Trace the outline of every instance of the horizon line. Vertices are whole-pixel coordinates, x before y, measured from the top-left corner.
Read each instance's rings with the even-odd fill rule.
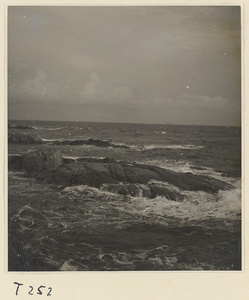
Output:
[[[19,119],[8,119],[8,123],[17,121],[17,122],[21,121],[32,122],[63,122],[74,123],[78,122],[83,123],[98,123],[117,124],[127,124],[146,125],[155,125],[182,126],[198,126],[217,127],[242,127],[241,122],[240,125],[228,125],[202,124],[180,124],[168,122],[164,123],[153,123],[149,122],[149,123],[140,122],[136,123],[137,122],[131,122],[105,121],[79,121],[73,120],[75,121],[65,120],[37,120]]]

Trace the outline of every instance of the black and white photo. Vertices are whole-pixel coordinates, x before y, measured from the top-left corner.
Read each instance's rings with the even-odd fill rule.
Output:
[[[206,6],[12,6],[8,7],[7,37],[8,115],[8,271],[238,271],[242,271],[241,192],[241,105],[242,101],[241,66],[241,7],[236,5]]]

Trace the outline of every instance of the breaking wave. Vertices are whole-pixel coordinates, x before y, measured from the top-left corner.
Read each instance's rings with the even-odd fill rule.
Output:
[[[224,181],[235,186],[238,179],[231,177],[227,177],[223,175],[223,173],[215,171],[213,168],[209,167],[204,167],[198,166],[187,161],[173,160],[163,159],[165,160],[146,160],[145,163],[149,165],[153,165],[170,170],[183,173],[189,173],[189,172],[196,175],[202,175],[212,177],[219,180]]]
[[[85,139],[87,140],[79,139],[50,139],[44,138],[41,140],[45,143],[55,144],[60,145],[90,145],[98,147],[115,148],[119,148],[130,149],[136,151],[148,151],[157,149],[158,150],[162,149],[181,150],[191,150],[202,149],[203,147],[204,146],[192,145],[157,145],[153,144],[149,145],[135,145],[123,143],[101,139]]]
[[[24,129],[29,130],[50,131],[55,131],[64,129],[66,127],[45,127],[33,126],[22,124],[23,125],[19,124],[8,124],[8,128],[11,129]]]
[[[203,147],[204,146],[190,145],[147,145],[143,146],[144,150],[162,149],[177,149],[175,150],[182,149],[187,150],[202,149]]]
[[[66,127],[33,127],[33,129],[41,131],[45,130],[46,131],[57,131],[62,130]]]
[[[72,186],[54,190],[51,186],[42,184],[34,179],[23,177],[21,172],[9,172],[9,179],[12,183],[9,197],[15,197],[17,203],[23,198],[26,204],[17,209],[10,219],[13,227],[11,233],[17,232],[25,237],[30,232],[35,231],[31,240],[27,241],[35,256],[42,257],[43,262],[62,271],[103,270],[171,270],[175,269],[188,270],[218,269],[212,262],[213,253],[211,248],[210,257],[198,258],[201,245],[201,239],[210,239],[210,247],[212,247],[212,241],[221,237],[215,233],[221,231],[232,235],[240,223],[241,199],[240,180],[235,183],[233,189],[212,194],[199,191],[184,191],[172,185],[166,184],[168,189],[180,192],[184,197],[183,201],[173,201],[162,196],[158,196],[152,199],[140,195],[136,197],[126,196],[84,185]],[[219,244],[232,242],[231,235],[222,239]],[[189,253],[184,247],[185,240],[194,252]],[[14,191],[19,188],[22,197],[17,197]],[[57,260],[53,257],[56,252]],[[142,245],[138,244],[141,239]]]
[[[238,180],[237,185],[234,189],[226,191],[219,191],[218,194],[211,194],[201,191],[184,191],[174,186],[165,183],[172,192],[179,192],[183,195],[184,199],[183,201],[173,201],[162,196],[157,196],[152,199],[142,196],[145,187],[141,187],[141,195],[136,197],[119,195],[112,192],[83,185],[79,186],[73,186],[65,188],[61,193],[70,195],[70,197],[82,197],[82,195],[86,193],[103,200],[102,204],[107,210],[111,200],[112,205],[115,209],[136,217],[148,218],[148,220],[165,224],[172,218],[180,220],[183,223],[196,220],[217,218],[216,219],[229,219],[233,218],[238,219],[241,211],[241,194],[240,183]]]

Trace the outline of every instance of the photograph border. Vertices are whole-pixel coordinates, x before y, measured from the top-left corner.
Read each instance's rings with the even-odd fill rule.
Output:
[[[247,86],[249,66],[246,53],[249,53],[248,40],[248,33],[249,1],[215,1],[209,2],[194,0],[185,2],[177,1],[149,1],[145,0],[135,1],[80,1],[69,3],[65,1],[36,1],[30,1],[25,2],[19,1],[12,2],[6,1],[1,1],[0,19],[1,25],[1,41],[2,75],[4,79],[0,84],[1,99],[0,110],[2,116],[0,124],[0,132],[3,145],[0,149],[2,164],[0,175],[2,186],[2,199],[0,208],[2,213],[0,231],[1,240],[0,247],[1,258],[0,263],[0,280],[1,284],[0,295],[1,299],[26,299],[30,297],[27,292],[16,295],[16,283],[23,283],[23,290],[28,291],[30,286],[37,288],[44,286],[52,288],[52,299],[137,299],[209,299],[243,299],[247,300],[249,296],[248,251],[248,225],[249,227],[246,199],[248,188],[246,180],[248,171],[245,163],[248,153],[248,123],[246,117],[248,110],[246,99],[248,92]],[[241,85],[242,91],[241,102],[242,174],[242,271],[126,271],[98,272],[94,271],[74,272],[8,272],[7,258],[8,254],[8,237],[7,233],[8,207],[7,201],[8,197],[7,164],[8,160],[7,131],[7,40],[7,8],[14,5],[21,6],[119,6],[157,6],[161,5],[184,6],[224,6],[228,5],[241,6],[241,20],[242,26],[241,45],[241,73],[242,81]]]

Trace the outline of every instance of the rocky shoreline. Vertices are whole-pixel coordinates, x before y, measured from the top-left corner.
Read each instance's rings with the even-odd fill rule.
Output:
[[[108,158],[102,159],[85,158],[71,159],[64,159],[60,149],[43,149],[29,152],[22,155],[17,155],[9,156],[9,170],[13,170],[25,171],[26,175],[31,176],[41,181],[63,187],[78,185],[86,185],[107,191],[123,195],[138,196],[142,196],[150,198],[154,198],[157,196],[163,196],[171,200],[180,201],[184,198],[179,190],[196,191],[203,191],[209,193],[218,193],[219,190],[227,190],[232,188],[232,186],[222,181],[207,176],[197,175],[190,173],[181,173],[150,165],[116,161]]]
[[[105,140],[95,139],[89,139],[85,140],[81,139],[73,140],[49,140],[49,141],[41,139],[38,135],[35,135],[23,133],[11,133],[8,137],[8,143],[15,144],[35,144],[56,145],[79,145],[77,146],[85,145],[89,145],[99,147],[104,147],[121,148],[128,149],[129,147],[125,145],[111,143],[111,142]]]
[[[64,270],[83,271],[130,270],[240,270],[240,211],[237,207],[238,191],[234,182],[237,178],[228,178],[227,170],[235,171],[240,169],[228,163],[232,156],[222,149],[216,153],[210,144],[198,149],[148,149],[142,145],[154,144],[150,137],[138,142],[114,135],[74,132],[71,129],[56,133],[53,126],[44,131],[37,124],[40,136],[33,131],[14,128],[9,129],[8,223],[8,265],[9,271],[55,271]],[[165,135],[165,144],[171,143]],[[227,199],[232,201],[227,205]]]

